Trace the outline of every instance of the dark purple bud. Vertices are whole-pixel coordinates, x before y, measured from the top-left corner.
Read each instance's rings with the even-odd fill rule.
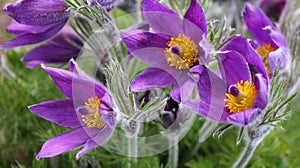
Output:
[[[171,47],[171,52],[175,54],[179,54],[180,50],[178,46],[174,45]]]
[[[164,128],[168,128],[172,125],[176,118],[174,114],[175,113],[173,113],[169,111],[164,111],[161,113],[161,117]]]
[[[173,124],[177,117],[177,112],[179,108],[179,104],[170,97],[167,101],[167,103],[164,109],[165,110],[161,112],[161,119],[164,127],[167,128],[171,126]]]
[[[229,93],[234,96],[238,96],[239,94],[239,90],[237,86],[233,85],[232,84],[229,88]]]

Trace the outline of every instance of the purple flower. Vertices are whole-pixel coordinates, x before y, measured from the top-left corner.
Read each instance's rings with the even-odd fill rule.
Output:
[[[113,111],[110,96],[107,92],[104,87],[89,77],[81,71],[75,62],[71,59],[70,64],[70,68],[74,73],[64,70],[55,68],[43,67],[43,69],[47,72],[64,95],[68,97],[68,99],[47,101],[29,107],[30,110],[45,119],[64,127],[71,127],[73,130],[66,132],[51,139],[45,142],[36,158],[38,159],[48,157],[52,157],[81,146],[84,146],[82,150],[77,153],[76,158],[80,158],[86,152],[98,146],[108,139],[114,129],[116,118],[116,113]]]
[[[265,64],[266,70],[267,68],[267,73],[271,76],[276,68],[280,68],[284,69],[286,67],[288,58],[289,57],[289,53],[286,40],[283,35],[278,32],[275,27],[270,20],[260,8],[255,7],[248,3],[246,6],[246,9],[244,13],[244,19],[247,27],[250,33],[256,41],[256,43],[253,43],[253,46],[261,57]]]
[[[179,102],[189,96],[194,84],[189,75],[188,72],[190,68],[202,62],[207,63],[208,59],[205,55],[204,51],[199,44],[204,42],[207,32],[206,19],[202,8],[196,0],[192,0],[190,6],[186,12],[183,19],[175,12],[154,0],[142,0],[142,6],[143,16],[154,32],[147,32],[133,29],[127,30],[121,32],[122,39],[131,54],[140,59],[153,65],[146,69],[133,80],[130,87],[132,91],[142,91],[151,88],[159,87],[161,88],[174,85],[171,95],[175,101]]]
[[[77,58],[83,45],[83,43],[81,39],[77,36],[73,30],[67,27],[64,27],[58,34],[58,35],[48,41],[48,44],[43,45],[35,48],[28,52],[22,59],[22,61],[27,62],[27,67],[29,68],[33,68],[43,63],[58,64],[62,64],[66,63],[72,58]],[[47,51],[46,53],[44,52]]]
[[[225,122],[242,125],[247,125],[256,119],[256,118],[266,106],[268,102],[268,80],[263,63],[255,51],[250,45],[247,39],[241,37],[237,37],[232,40],[224,47],[221,49],[222,53],[218,56],[222,78],[203,65],[199,65],[192,68],[190,71],[194,73],[194,77],[198,84],[198,90],[201,100],[194,100],[183,102],[184,105],[192,109],[197,109],[197,112],[201,115],[221,122]]]
[[[281,14],[286,4],[287,0],[262,0],[260,4],[260,6],[266,13],[269,17],[274,18],[275,21],[278,21]]]
[[[0,45],[0,49],[7,49],[25,45],[34,44],[44,41],[54,36],[57,32],[61,30],[66,23],[71,12],[67,11],[67,7],[62,0],[22,0],[14,3],[7,4],[4,8],[3,11],[16,20],[17,23],[13,23],[7,27],[7,32],[12,34],[16,36],[15,38],[5,43]]]

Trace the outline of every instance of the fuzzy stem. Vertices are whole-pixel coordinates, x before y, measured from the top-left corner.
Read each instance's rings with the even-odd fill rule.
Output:
[[[178,138],[175,134],[175,136],[169,136],[168,138],[169,142],[168,159],[168,164],[170,168],[177,168],[178,166],[178,140],[177,142]]]
[[[128,168],[135,167],[137,160],[138,151],[137,146],[137,134],[132,135],[134,136],[129,136],[128,139],[128,160],[129,160],[128,164]]]
[[[250,159],[252,158],[253,154],[257,147],[259,143],[257,141],[253,140],[249,140],[246,145],[243,152],[242,152],[240,156],[233,166],[233,168],[241,168],[245,167]]]

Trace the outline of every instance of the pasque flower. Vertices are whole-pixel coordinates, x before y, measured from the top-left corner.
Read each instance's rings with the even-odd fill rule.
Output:
[[[65,4],[65,0],[21,0],[14,3],[9,3],[4,7],[3,11],[17,21],[13,23],[6,28],[7,32],[12,34],[16,36],[15,38],[5,43],[0,45],[0,49],[8,49],[16,47],[21,46],[39,43],[44,41],[55,36],[65,25],[70,17],[70,12],[67,5]],[[88,0],[88,2],[95,5],[98,4],[102,5],[106,10],[111,10],[116,4],[119,0],[113,0],[109,1],[99,0],[96,1],[92,0]]]
[[[79,68],[75,62],[71,59],[70,64],[70,68],[73,72],[73,73],[69,71],[55,68],[51,68],[43,66],[43,69],[47,72],[64,95],[69,98],[62,100],[55,100],[43,102],[29,107],[31,111],[43,118],[64,127],[71,127],[73,130],[66,132],[51,139],[45,142],[42,147],[36,158],[38,159],[48,157],[52,157],[73,149],[82,146],[84,146],[82,150],[77,153],[76,157],[77,159],[90,150],[98,146],[109,138],[114,128],[116,120],[116,114],[112,108],[111,98],[104,87],[89,77],[83,72]]]
[[[13,23],[7,27],[7,32],[12,34],[16,36],[15,38],[5,43],[0,45],[0,49],[7,49],[25,45],[35,44],[46,40],[52,37],[63,28],[67,21],[70,15],[70,11],[67,11],[67,7],[62,0],[21,0],[14,3],[7,4],[4,8],[3,11],[17,21]]]
[[[221,49],[222,53],[218,57],[222,77],[211,71],[204,65],[198,65],[189,70],[194,73],[194,77],[198,84],[198,89],[201,99],[202,100],[194,100],[183,102],[184,105],[192,109],[197,109],[197,112],[201,115],[218,121],[241,125],[246,125],[254,121],[266,106],[268,102],[268,78],[262,61],[255,51],[250,45],[248,39],[241,37],[236,37],[227,44],[226,46]]]
[[[83,42],[80,38],[71,28],[65,27],[56,35],[56,36],[48,41],[48,43],[37,47],[28,52],[22,59],[22,61],[27,62],[27,67],[29,68],[33,68],[43,63],[57,64],[61,64],[68,63],[71,58],[77,58],[81,50],[82,45],[83,47]]]
[[[254,6],[248,3],[247,2],[246,8],[243,14],[246,25],[250,33],[256,41],[253,45],[257,52],[261,57],[265,64],[265,66],[269,75],[273,74],[275,69],[278,68],[284,69],[286,67],[289,55],[289,53],[286,40],[282,34],[275,28],[271,21],[261,9]]]
[[[189,75],[188,72],[190,68],[202,62],[207,63],[208,59],[205,55],[204,51],[199,44],[203,43],[207,33],[206,19],[202,8],[196,0],[192,0],[188,9],[182,19],[177,13],[154,0],[142,0],[142,6],[143,16],[154,32],[148,32],[132,29],[126,30],[121,32],[122,39],[131,54],[136,57],[152,65],[139,74],[132,82],[130,87],[132,91],[139,91],[146,90],[150,88],[159,87],[161,88],[174,85],[171,95],[174,100],[178,102],[187,97],[192,89],[194,84]]]

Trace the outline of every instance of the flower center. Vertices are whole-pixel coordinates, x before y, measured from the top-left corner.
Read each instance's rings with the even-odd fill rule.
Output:
[[[90,97],[86,103],[85,101],[85,105],[84,107],[80,107],[77,111],[81,114],[82,120],[89,128],[97,128],[102,129],[105,125],[106,124],[102,122],[100,116],[101,118],[99,111],[100,103],[100,99],[96,96],[95,98],[91,97],[91,99]]]
[[[190,38],[183,34],[181,34],[177,37],[172,37],[170,41],[168,43],[168,48],[165,49],[165,55],[168,62],[170,66],[175,66],[177,70],[178,69],[188,69],[196,64],[197,60],[198,51],[197,46],[194,41],[193,42]]]
[[[237,113],[254,107],[254,104],[258,91],[257,91],[253,82],[245,81],[245,82],[242,80],[236,84],[230,86],[226,95],[227,98],[224,100],[226,104],[225,106],[229,109],[230,113]]]
[[[269,66],[268,57],[269,53],[276,50],[276,48],[272,47],[271,44],[267,43],[263,44],[261,45],[263,46],[258,47],[256,50],[256,51],[261,57],[265,65],[266,70],[269,75],[271,74],[271,72]]]

